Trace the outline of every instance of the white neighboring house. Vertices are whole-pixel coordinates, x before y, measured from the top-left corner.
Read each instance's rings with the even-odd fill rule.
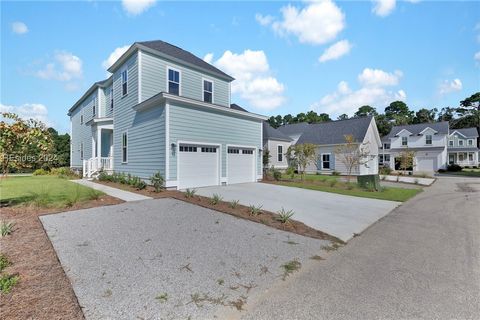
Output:
[[[381,141],[375,121],[374,117],[360,117],[344,120],[332,121],[313,124],[301,123],[281,126],[277,130],[292,138],[294,144],[310,143],[316,145],[317,159],[317,163],[309,165],[305,170],[309,173],[315,173],[330,174],[335,171],[341,174],[348,174],[348,170],[338,154],[336,154],[336,150],[339,145],[344,144],[346,135],[352,135],[358,143],[358,146],[368,150],[369,156],[365,163],[354,168],[352,174],[357,175],[378,174],[378,155]]]
[[[415,152],[412,172],[420,172],[431,173],[441,169],[445,169],[447,165],[447,140],[449,133],[449,124],[447,120],[443,122],[427,123],[398,126],[394,126],[389,134],[382,139],[383,143],[380,152],[382,156],[380,162],[394,170],[398,170],[400,165],[399,161],[401,153],[406,150]]]
[[[448,137],[448,144],[447,148],[448,152],[448,164],[455,164],[459,165],[463,167],[468,166],[478,166],[480,161],[479,156],[479,133],[477,128],[473,127],[472,128],[456,129],[451,129],[451,132]]]
[[[287,149],[292,145],[293,139],[276,129],[272,127],[265,121],[263,124],[263,147],[264,151],[268,150],[270,155],[268,167],[272,166],[277,169],[288,169],[288,164],[286,155]]]

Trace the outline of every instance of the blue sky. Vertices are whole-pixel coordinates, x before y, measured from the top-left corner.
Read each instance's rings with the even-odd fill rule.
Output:
[[[305,112],[311,110],[330,113],[333,117],[343,113],[352,114],[362,104],[371,104],[381,111],[390,101],[402,99],[413,109],[454,106],[462,99],[480,89],[480,2],[399,1],[299,2],[163,2],[126,0],[122,2],[87,1],[83,2],[1,2],[1,77],[0,108],[16,112],[25,117],[35,116],[65,133],[69,127],[67,111],[91,84],[106,77],[106,66],[129,45],[136,41],[160,39],[179,46],[216,65],[237,79],[232,85],[233,101],[252,111],[267,115]]]

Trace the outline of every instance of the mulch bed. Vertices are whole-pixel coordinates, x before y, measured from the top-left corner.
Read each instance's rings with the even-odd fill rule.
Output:
[[[122,203],[124,201],[108,196],[103,196],[96,200],[79,203],[67,209],[23,207],[0,207],[0,220],[14,221],[15,225],[14,231],[9,235],[0,239],[0,251],[7,256],[12,265],[6,268],[5,272],[9,274],[18,274],[20,279],[8,295],[0,294],[0,319],[84,319],[83,313],[79,305],[69,280],[66,276],[53,247],[47,236],[39,219],[41,215]]]
[[[191,198],[186,198],[185,193],[175,190],[165,190],[161,192],[155,192],[151,186],[143,190],[138,190],[128,185],[104,181],[94,181],[97,183],[124,190],[137,193],[154,198],[172,198],[190,203],[231,215],[240,218],[263,224],[277,229],[294,233],[308,237],[336,242],[343,243],[340,239],[318,230],[312,228],[298,221],[292,220],[286,223],[283,223],[277,220],[278,215],[268,211],[262,210],[262,213],[256,216],[251,215],[248,207],[239,204],[234,208],[229,207],[229,202],[221,201],[218,204],[214,205],[210,203],[211,198],[197,195]]]

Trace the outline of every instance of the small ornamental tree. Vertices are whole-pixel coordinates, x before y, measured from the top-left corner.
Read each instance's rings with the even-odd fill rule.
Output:
[[[301,175],[301,179],[304,180],[305,171],[306,167],[310,164],[316,160],[315,144],[305,143],[303,144],[297,144],[289,147],[286,153],[287,158],[290,166],[294,167],[295,166],[297,167]]]
[[[33,164],[41,163],[48,159],[47,155],[52,147],[52,141],[51,136],[46,127],[42,122],[32,119],[26,120],[22,119],[17,115],[13,113],[1,113],[0,130],[0,160],[2,164],[2,174],[6,176],[10,167],[22,168],[31,166]]]
[[[270,151],[268,149],[264,149],[263,152],[263,165],[264,169],[268,169],[270,161],[271,155],[270,156]]]
[[[338,145],[335,149],[335,153],[339,160],[344,165],[347,170],[348,182],[350,182],[352,171],[353,173],[354,168],[368,163],[370,154],[366,143],[358,143],[355,139],[353,135],[344,135],[345,143]]]
[[[413,170],[414,164],[415,152],[410,150],[407,148],[399,153],[399,167],[406,175],[406,171],[410,169],[411,167]]]

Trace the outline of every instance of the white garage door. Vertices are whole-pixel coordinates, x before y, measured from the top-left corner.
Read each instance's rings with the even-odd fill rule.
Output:
[[[228,181],[229,184],[249,182],[255,182],[255,154],[254,149],[233,147],[228,147],[227,154],[227,163],[228,171],[227,169]]]
[[[218,147],[214,146],[190,145],[185,145],[181,144],[179,147],[178,162],[178,188],[181,189],[217,185],[219,184],[219,155],[220,153]]]
[[[436,171],[437,169],[437,162],[436,157],[417,157],[417,165],[414,171],[431,172]]]

